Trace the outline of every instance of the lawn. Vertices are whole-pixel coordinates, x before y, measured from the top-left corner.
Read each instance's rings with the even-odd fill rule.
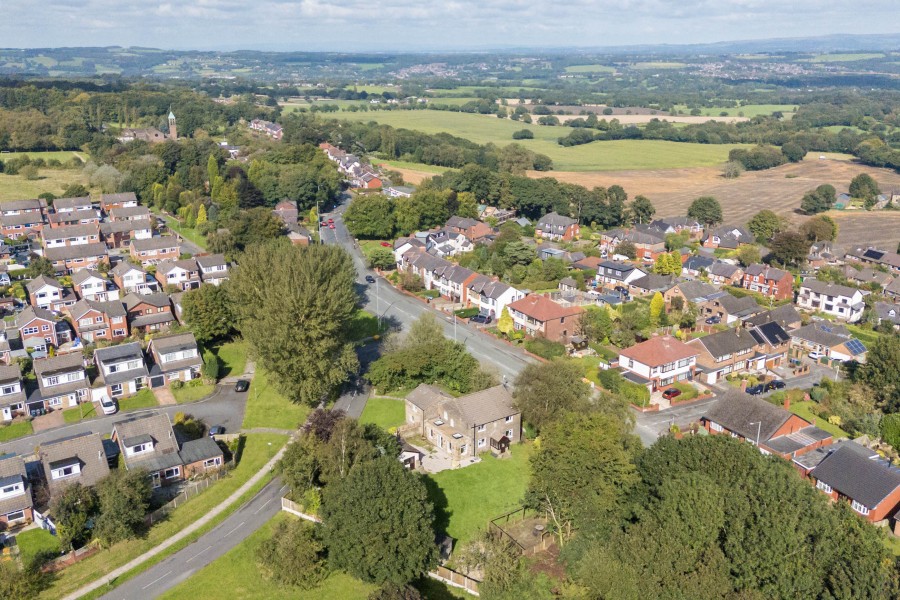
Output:
[[[27,180],[22,174],[14,175],[0,174],[0,202],[12,200],[35,198],[46,191],[59,196],[68,185],[76,183],[87,185],[87,180],[80,169],[54,169],[42,168],[38,170],[39,178],[35,180]],[[7,155],[3,155],[3,161]]]
[[[883,58],[885,55],[881,53],[834,53],[830,54],[822,54],[809,59],[801,59],[796,62],[824,63],[829,62],[848,62],[868,60],[872,59]]]
[[[571,128],[534,125],[484,115],[427,110],[398,110],[366,113],[332,113],[333,117],[347,120],[372,121],[431,134],[446,132],[481,144],[494,143],[503,146],[513,142],[512,133],[526,127],[534,133],[535,139],[516,141],[526,148],[547,155],[553,160],[555,169],[562,171],[587,171],[661,169],[706,166],[713,166],[726,162],[730,150],[748,145],[732,144],[699,144],[649,140],[622,140],[595,142],[566,148],[559,145],[556,140],[571,132]]]
[[[865,346],[870,351],[877,341],[883,335],[878,332],[855,325],[848,324],[847,327],[851,334],[860,340]]]
[[[157,407],[158,403],[151,389],[145,388],[134,395],[130,397],[118,401],[120,411],[127,411],[140,409]]]
[[[68,424],[75,423],[82,420],[96,417],[96,405],[92,402],[86,402],[74,407],[63,410],[64,421]]]
[[[457,547],[477,536],[479,532],[487,528],[490,520],[517,508],[521,505],[529,475],[529,457],[531,453],[531,445],[523,444],[512,447],[512,458],[500,460],[485,453],[481,462],[464,468],[444,471],[426,477],[430,497],[436,508],[436,526],[457,540]]]
[[[273,428],[289,430],[294,430],[305,421],[310,410],[309,406],[293,403],[279,393],[270,381],[270,375],[258,366],[248,392],[247,404],[242,428]]]
[[[373,423],[386,430],[403,424],[405,420],[405,410],[404,401],[391,398],[372,397],[368,399],[365,407],[359,419],[359,423]]]
[[[176,587],[159,597],[168,600],[204,598],[213,599],[229,599],[234,598],[268,600],[303,598],[311,598],[351,600],[365,600],[374,589],[374,585],[364,583],[340,572],[334,572],[318,587],[312,590],[302,591],[289,587],[285,587],[261,577],[257,564],[256,553],[261,543],[270,537],[276,525],[281,521],[296,518],[284,512],[280,512],[269,522],[227,553],[210,564]]]
[[[382,166],[388,169],[406,169],[419,171],[437,174],[441,174],[452,169],[446,167],[410,162],[393,160],[389,161],[377,159],[372,162],[377,165]]]
[[[51,587],[43,592],[41,597],[49,600],[59,598],[121,566],[177,533],[220,504],[266,464],[286,442],[286,436],[274,434],[250,434],[247,438],[241,461],[229,477],[225,478],[171,512],[168,518],[150,529],[144,538],[122,542],[60,572],[53,581]]]
[[[225,343],[213,350],[219,359],[220,367],[219,377],[222,378],[229,376],[239,376],[243,374],[246,368],[248,347],[246,343],[242,340],[237,340]]]
[[[361,309],[356,311],[351,319],[349,326],[350,340],[361,340],[372,337],[383,331],[383,326],[379,327],[378,318],[372,313]]]
[[[195,229],[182,226],[174,217],[167,216],[165,223],[170,229],[176,232],[184,238],[192,242],[204,250],[207,250],[207,243],[206,236],[202,234]]]
[[[784,114],[792,114],[797,110],[797,105],[779,104],[750,104],[734,108],[733,105],[726,107],[701,108],[701,115],[706,116],[717,117],[724,113],[730,117],[737,117],[742,115],[748,118],[752,118],[756,116],[768,116],[775,112],[781,112]],[[676,110],[681,111],[686,115],[690,113],[690,109],[684,105],[675,105]]]
[[[54,159],[64,163],[74,157],[78,157],[85,161],[85,156],[80,153],[72,151],[39,151],[37,152],[18,152],[0,153],[0,161],[5,161],[15,159],[26,155],[32,159],[36,159],[40,158],[46,161]]]
[[[186,385],[177,389],[171,389],[176,401],[179,404],[194,402],[204,398],[212,394],[216,387],[214,384],[205,384],[201,383],[196,385]]]
[[[600,384],[598,377],[598,372],[599,364],[602,359],[600,356],[595,355],[569,359],[577,363],[584,370],[584,377],[598,385]]]
[[[838,426],[830,423],[826,420],[814,414],[811,409],[816,404],[813,400],[798,402],[791,402],[790,409],[791,412],[810,422],[815,422],[815,425],[821,429],[832,434],[835,438],[848,437],[850,435]]]
[[[30,421],[22,421],[6,425],[0,426],[0,442],[4,442],[13,439],[32,434],[33,432],[33,428]]]
[[[49,532],[40,528],[30,529],[19,534],[15,538],[23,563],[28,564],[36,558],[42,558],[44,563],[48,559],[59,555],[60,551],[59,539]]]

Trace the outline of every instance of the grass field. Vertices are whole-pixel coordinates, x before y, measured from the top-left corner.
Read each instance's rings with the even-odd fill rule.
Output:
[[[80,169],[51,169],[43,168],[38,170],[39,178],[35,180],[27,180],[22,174],[16,175],[0,174],[0,202],[4,201],[35,198],[42,193],[49,192],[59,196],[67,186],[77,183],[87,185],[87,180]]]
[[[96,406],[91,402],[89,403],[83,403],[75,407],[64,409],[63,412],[64,422],[68,424],[75,423],[82,420],[96,417]]]
[[[375,111],[362,116],[352,113],[334,113],[335,118],[367,121],[372,120],[399,128],[406,128],[432,134],[445,132],[483,144],[492,143],[502,146],[513,142],[512,133],[527,127],[534,133],[535,139],[517,141],[528,149],[550,156],[557,171],[598,171],[642,169],[664,169],[716,165],[726,162],[729,150],[742,145],[718,145],[681,143],[661,141],[625,140],[598,142],[566,148],[559,145],[556,140],[572,131],[568,128],[533,125],[483,115],[422,110],[418,111]]]
[[[435,504],[438,529],[444,530],[457,541],[457,547],[474,538],[481,531],[486,529],[490,520],[519,507],[523,498],[529,474],[528,460],[531,453],[531,445],[513,445],[511,459],[498,460],[485,453],[481,462],[461,469],[449,470],[427,476],[430,497]]]
[[[363,600],[375,589],[374,585],[364,583],[340,572],[334,572],[318,587],[312,590],[300,591],[290,587],[285,587],[261,577],[257,564],[256,553],[262,542],[271,537],[276,525],[280,522],[294,517],[281,511],[272,520],[241,543],[187,580],[160,597],[167,600],[191,600],[196,598],[219,599],[225,600],[234,598],[268,600],[307,598]]]
[[[718,117],[724,112],[730,117],[737,117],[741,114],[745,117],[750,118],[761,115],[768,116],[774,112],[779,111],[786,115],[795,113],[797,105],[771,104],[750,104],[736,108],[732,106],[727,107],[701,108],[701,116],[709,116]],[[690,114],[690,109],[684,105],[676,105],[676,110],[682,111],[686,114]]]
[[[882,53],[833,53],[831,54],[822,54],[809,59],[801,59],[796,62],[824,63],[831,62],[850,62],[882,58],[886,55]]]
[[[220,361],[220,370],[219,377],[236,376],[243,374],[246,368],[248,347],[246,343],[242,340],[238,340],[225,343],[214,350]]]
[[[221,503],[263,467],[285,443],[287,436],[272,434],[248,434],[241,461],[231,474],[171,512],[168,519],[151,528],[144,538],[122,542],[62,571],[57,575],[49,589],[45,590],[40,597],[48,600],[60,598],[131,560],[174,535]]]
[[[653,69],[676,69],[685,67],[687,63],[677,62],[652,61],[648,62],[638,62],[633,64],[631,68],[640,69],[644,69],[648,70]]]
[[[0,161],[5,161],[21,157],[26,155],[33,159],[40,158],[46,160],[55,159],[64,162],[71,160],[72,157],[79,157],[82,161],[86,161],[87,157],[82,153],[71,151],[41,151],[39,152],[6,152],[0,153]]]
[[[247,395],[247,404],[242,428],[273,428],[289,430],[294,430],[305,421],[310,409],[307,406],[293,403],[279,393],[269,379],[270,375],[258,366]]]
[[[37,558],[42,557],[44,559],[59,555],[60,550],[60,546],[58,538],[42,528],[37,528],[24,531],[16,536],[16,541],[23,563],[27,565]]]
[[[590,74],[597,73],[614,73],[616,68],[599,64],[589,64],[587,65],[574,65],[566,67],[565,70],[568,73],[586,73]]]
[[[443,167],[434,165],[427,165],[418,163],[393,160],[389,161],[380,159],[376,159],[374,163],[389,169],[407,169],[436,174],[441,174],[451,169],[447,167]]]
[[[22,421],[13,424],[0,426],[0,442],[6,441],[28,435],[33,434],[33,428],[31,422],[27,421]]]
[[[404,401],[391,398],[385,398],[373,397],[368,399],[365,407],[359,419],[359,423],[373,423],[381,427],[386,430],[403,424],[405,419],[405,414]]]

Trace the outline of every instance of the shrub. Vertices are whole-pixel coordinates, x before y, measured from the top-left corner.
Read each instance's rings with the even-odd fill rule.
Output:
[[[512,138],[516,140],[525,139],[533,139],[535,134],[529,129],[523,129],[518,131],[517,131],[512,134]]]
[[[218,358],[214,353],[209,350],[206,350],[203,355],[203,365],[202,369],[203,373],[203,377],[211,382],[215,382],[218,378],[219,372],[219,365]]]
[[[177,381],[173,381],[170,385],[171,389],[174,390],[180,389],[184,386],[184,382],[180,380],[175,380]]]
[[[602,387],[614,393],[618,392],[621,386],[625,381],[618,372],[611,370],[599,370],[598,379]]]
[[[896,449],[900,447],[900,414],[889,414],[882,418],[880,426],[881,436],[884,441]]]
[[[549,360],[558,357],[564,356],[566,352],[565,346],[563,344],[542,338],[536,338],[526,342],[525,345],[526,350],[536,355]]]

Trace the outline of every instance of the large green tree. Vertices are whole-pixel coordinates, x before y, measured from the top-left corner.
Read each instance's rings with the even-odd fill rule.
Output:
[[[354,288],[355,272],[350,256],[340,247],[319,245],[305,247],[293,246],[282,240],[250,247],[242,256],[233,271],[229,287],[239,330],[258,360],[272,373],[279,388],[294,402],[316,404],[333,392],[359,365],[349,337],[349,327],[357,299]]]
[[[56,525],[61,547],[66,550],[79,548],[89,541],[91,536],[90,522],[95,517],[98,507],[97,494],[93,488],[85,487],[76,482],[65,487],[53,501],[51,507]]]
[[[808,254],[811,244],[805,235],[795,231],[784,231],[779,233],[771,240],[770,248],[773,258],[782,264],[787,265],[800,265],[805,259]]]
[[[760,211],[750,219],[747,225],[748,229],[755,237],[758,242],[764,244],[768,242],[777,232],[783,228],[783,219],[771,210],[765,209]]]
[[[687,216],[698,220],[706,226],[712,226],[723,222],[723,215],[721,205],[714,197],[708,196],[698,197],[693,201],[688,210]]]
[[[853,376],[854,380],[868,384],[873,391],[876,399],[883,407],[884,411],[890,413],[900,412],[900,337],[893,335],[879,337],[875,343],[868,350],[865,364],[856,369]]]
[[[567,411],[587,410],[590,393],[589,385],[582,381],[584,371],[575,363],[561,359],[556,359],[550,362],[536,363],[529,363],[516,379],[514,397],[517,407],[523,414],[524,419],[539,430],[552,422],[560,415]]]
[[[639,195],[634,198],[629,207],[632,218],[635,223],[649,223],[656,211],[656,210],[651,201],[646,197],[642,195]]]
[[[396,218],[394,212],[395,201],[381,194],[359,194],[354,199],[343,215],[343,220],[349,230],[355,237],[363,239],[389,239],[393,237],[396,226]]]
[[[866,173],[862,173],[854,177],[851,181],[849,188],[849,192],[851,197],[863,200],[867,208],[874,205],[876,197],[881,193],[879,186],[873,177]]]
[[[803,197],[801,203],[801,210],[808,214],[815,214],[829,210],[832,208],[836,201],[836,191],[834,187],[828,184],[823,184],[818,186],[815,190],[808,191]]]
[[[227,291],[226,286],[205,285],[185,293],[182,298],[182,305],[185,322],[189,325],[197,341],[202,344],[207,344],[214,341],[228,338],[234,331],[234,316],[232,310],[231,297]]]
[[[144,526],[144,518],[149,507],[152,491],[146,471],[138,470],[114,470],[96,486],[99,503],[99,514],[96,519],[94,535],[107,546],[136,537]]]
[[[301,589],[307,589],[317,586],[327,575],[325,545],[318,538],[312,524],[302,520],[280,521],[273,530],[271,537],[263,542],[257,550],[257,565],[264,576],[279,583]]]
[[[819,215],[807,221],[801,226],[801,230],[809,240],[814,242],[823,241],[833,241],[837,238],[838,230],[838,226],[836,222],[827,215]]]
[[[387,581],[402,584],[417,579],[436,564],[437,550],[434,540],[434,510],[421,476],[406,469],[391,455],[354,465],[347,477],[324,488],[322,509],[324,539],[329,552],[329,559],[333,566],[365,581],[380,583]]]

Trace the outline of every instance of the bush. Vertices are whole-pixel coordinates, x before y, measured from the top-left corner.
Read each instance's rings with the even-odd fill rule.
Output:
[[[203,354],[203,365],[202,369],[203,373],[203,377],[211,382],[215,382],[218,378],[219,374],[219,363],[218,358],[214,353],[207,349]]]
[[[180,380],[176,380],[176,381],[171,382],[170,387],[172,390],[176,390],[180,389],[184,387],[184,382]]]
[[[475,316],[479,314],[479,309],[476,307],[467,308],[455,311],[455,315],[460,318],[464,318],[467,319]]]
[[[525,139],[533,139],[535,134],[529,129],[523,129],[518,131],[517,131],[512,134],[512,138],[516,140]]]
[[[542,338],[536,338],[525,342],[525,349],[530,352],[545,359],[550,360],[554,358],[564,356],[566,352],[565,346],[563,344]]]
[[[880,428],[882,440],[896,449],[900,448],[900,414],[890,414],[884,416],[881,421]]]

